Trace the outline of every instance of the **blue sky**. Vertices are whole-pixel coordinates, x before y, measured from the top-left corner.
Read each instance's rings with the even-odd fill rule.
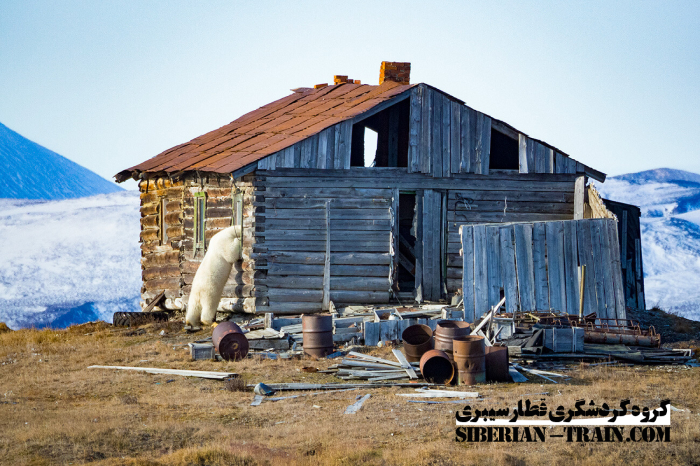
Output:
[[[107,178],[166,149],[221,126],[249,111],[287,94],[291,88],[332,81],[333,74],[345,74],[369,84],[377,84],[381,60],[412,62],[411,82],[426,82],[464,100],[468,105],[507,122],[526,133],[558,147],[584,163],[612,175],[666,166],[700,173],[700,153],[696,139],[700,133],[700,1],[645,2],[573,1],[561,2],[320,2],[148,1],[0,1],[0,121],[17,132],[81,164]]]

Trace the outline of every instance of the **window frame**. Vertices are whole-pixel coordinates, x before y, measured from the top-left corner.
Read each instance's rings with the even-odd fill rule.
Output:
[[[159,241],[160,245],[167,245],[169,238],[167,234],[167,224],[165,219],[167,214],[166,204],[168,200],[165,198],[161,198],[159,208]]]
[[[206,250],[206,203],[207,197],[204,191],[194,192],[194,221],[193,236],[194,252],[196,253],[199,249]],[[199,206],[201,201],[202,207]]]

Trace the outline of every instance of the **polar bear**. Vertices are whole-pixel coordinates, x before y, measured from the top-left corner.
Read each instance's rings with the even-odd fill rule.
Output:
[[[185,323],[193,327],[199,327],[201,322],[210,326],[215,319],[218,305],[226,282],[231,272],[233,264],[241,258],[241,226],[234,226],[222,230],[211,238],[208,249],[194,277],[188,302]]]

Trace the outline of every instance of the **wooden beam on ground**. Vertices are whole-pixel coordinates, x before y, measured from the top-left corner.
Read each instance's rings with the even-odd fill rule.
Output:
[[[178,375],[188,377],[195,377],[220,380],[224,380],[232,377],[236,377],[237,373],[207,371],[185,370],[167,369],[140,367],[118,366],[108,366],[94,365],[87,368],[90,369],[104,369],[127,370],[157,374]]]
[[[397,349],[393,349],[392,352],[408,375],[410,379],[417,379],[418,377],[416,373],[404,355],[401,351]]]

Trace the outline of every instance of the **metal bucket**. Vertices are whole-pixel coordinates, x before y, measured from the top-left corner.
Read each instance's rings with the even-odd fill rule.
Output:
[[[451,360],[449,359],[448,354],[443,351],[437,350],[429,350],[423,354],[420,360],[420,368],[424,379],[428,382],[440,384],[447,384],[451,382],[454,376],[454,367]]]
[[[508,349],[506,346],[491,346],[486,348],[485,358],[486,370],[486,380],[492,382],[510,382],[511,378],[509,372]]]
[[[329,314],[315,314],[311,315],[302,315],[303,349],[305,354],[316,357],[324,357],[332,353],[334,349],[333,338],[333,327],[332,316]]]
[[[233,322],[229,321],[225,321],[217,325],[214,329],[212,335],[212,339],[215,349],[218,351],[222,358],[228,361],[234,361],[244,359],[248,353],[249,347],[249,341],[242,332],[241,328]]]
[[[453,342],[453,350],[454,358],[457,368],[459,385],[473,385],[479,383],[484,383],[486,380],[485,357],[485,346],[484,337],[480,336],[471,335],[454,338]]]
[[[470,334],[470,323],[461,321],[442,320],[437,323],[435,333],[435,349],[443,351],[447,354],[450,359],[453,359],[453,341],[455,337],[466,336]]]
[[[433,333],[430,327],[426,325],[419,324],[407,327],[402,333],[402,337],[406,359],[410,362],[418,362],[426,351],[433,349]]]

